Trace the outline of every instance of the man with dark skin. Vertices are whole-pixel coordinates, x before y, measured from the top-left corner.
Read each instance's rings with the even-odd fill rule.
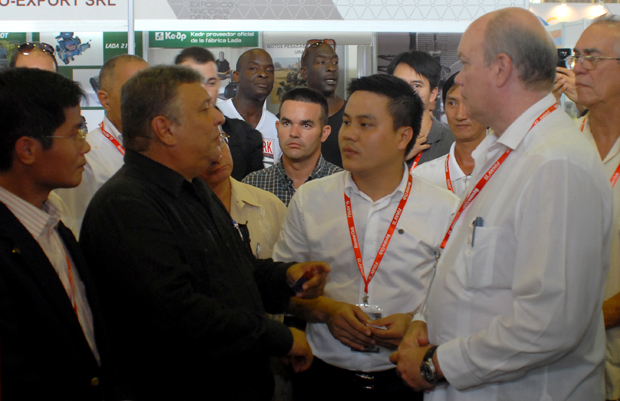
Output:
[[[305,80],[308,88],[316,90],[325,96],[328,102],[329,113],[328,124],[332,127],[332,132],[322,144],[321,151],[324,158],[329,162],[342,168],[342,159],[338,143],[338,136],[341,125],[342,125],[345,100],[335,94],[338,83],[339,75],[339,59],[333,47],[324,42],[329,40],[322,40],[309,42],[301,60],[302,65],[300,73]]]
[[[281,153],[278,145],[277,134],[275,124],[277,119],[274,114],[264,109],[264,103],[272,90],[274,81],[274,66],[271,56],[265,51],[261,49],[252,49],[242,54],[238,59],[236,69],[233,74],[233,81],[238,84],[236,97],[216,104],[225,117],[241,119],[247,122],[254,128],[261,132],[263,139],[263,161],[265,168],[274,164],[279,158]]]

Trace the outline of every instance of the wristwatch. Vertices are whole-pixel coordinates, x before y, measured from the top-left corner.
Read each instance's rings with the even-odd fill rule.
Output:
[[[433,362],[433,356],[438,346],[434,346],[429,348],[424,357],[422,361],[420,371],[421,375],[425,381],[432,385],[436,384],[438,382],[436,369]]]

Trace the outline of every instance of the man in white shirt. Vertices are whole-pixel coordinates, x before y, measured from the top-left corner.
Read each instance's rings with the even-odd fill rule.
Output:
[[[101,88],[97,94],[102,106],[105,110],[105,117],[98,127],[88,134],[87,141],[91,146],[91,150],[86,157],[87,162],[85,166],[82,183],[76,188],[62,189],[55,191],[63,200],[71,216],[73,223],[72,230],[78,238],[85,211],[92,197],[97,191],[123,164],[124,150],[121,131],[122,126],[120,96],[122,85],[138,71],[148,68],[148,64],[141,58],[133,55],[121,55],[108,60],[101,69],[99,76]]]
[[[2,310],[0,321],[2,376],[2,399],[25,399],[102,400],[102,388],[110,382],[101,367],[106,341],[100,337],[100,318],[89,272],[75,238],[60,220],[60,212],[48,198],[51,190],[60,187],[76,187],[80,182],[89,146],[81,129],[80,100],[84,95],[78,84],[56,73],[37,69],[15,68],[0,73],[0,119],[4,122],[0,137],[0,256],[0,303]]]
[[[470,116],[494,131],[474,150],[475,167],[471,184],[472,190],[458,211],[444,240],[447,244],[439,261],[423,314],[428,325],[416,321],[411,325],[399,351],[391,356],[404,380],[414,388],[432,390],[426,400],[600,400],[604,398],[603,379],[605,342],[602,310],[603,290],[608,267],[612,212],[611,191],[598,157],[567,115],[559,110],[551,91],[554,81],[557,56],[552,38],[531,12],[518,8],[507,8],[487,14],[472,23],[463,36],[458,54],[464,66],[457,79]]]
[[[614,210],[609,271],[607,278],[603,308],[606,332],[606,367],[605,372],[606,400],[618,400],[620,396],[620,232],[620,186],[615,182],[620,160],[620,114],[617,109],[620,101],[620,21],[616,16],[596,21],[585,30],[576,45],[574,56],[568,60],[576,77],[576,85],[579,102],[589,110],[589,114],[577,122],[578,126],[598,152],[603,163],[607,178],[612,180],[611,184],[614,200]]]
[[[442,96],[447,119],[451,130],[456,140],[452,145],[448,154],[423,164],[415,168],[412,173],[454,193],[461,198],[465,195],[475,164],[471,154],[485,137],[487,128],[469,117],[461,93],[461,88],[454,82],[457,72],[448,78],[443,87]]]
[[[278,143],[276,125],[277,117],[265,108],[265,101],[272,91],[274,80],[274,66],[271,56],[264,49],[253,49],[247,51],[240,56],[236,65],[236,69],[233,73],[233,82],[237,83],[237,92],[234,98],[217,102],[217,106],[225,117],[244,120],[263,135],[263,162],[265,168],[269,167],[279,160],[281,153]]]
[[[292,301],[290,310],[309,322],[306,332],[316,358],[308,373],[301,376],[295,387],[295,398],[301,400],[321,399],[326,400],[350,399],[361,400],[422,400],[422,394],[413,392],[402,383],[388,359],[390,354],[398,345],[416,310],[424,303],[442,237],[458,199],[451,193],[409,174],[404,157],[414,144],[423,113],[423,104],[410,86],[400,79],[386,75],[374,75],[353,80],[348,89],[350,96],[344,111],[344,122],[338,135],[345,171],[302,185],[293,197],[279,240],[274,249],[274,260],[310,260],[314,258],[328,262],[333,269],[326,283],[324,296],[312,301]]]

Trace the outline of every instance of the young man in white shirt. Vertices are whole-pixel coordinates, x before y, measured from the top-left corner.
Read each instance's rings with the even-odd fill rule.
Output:
[[[265,168],[269,167],[279,160],[281,153],[278,143],[276,125],[277,117],[265,108],[265,102],[273,87],[275,70],[271,56],[263,49],[253,49],[245,52],[239,58],[236,65],[236,69],[233,73],[233,80],[237,85],[237,92],[234,98],[217,102],[217,106],[224,116],[231,118],[244,120],[263,135],[263,162]]]
[[[423,112],[423,104],[410,86],[400,79],[386,75],[375,75],[354,80],[348,85],[350,97],[345,108],[343,125],[338,135],[345,171],[300,186],[293,198],[279,240],[274,249],[274,260],[309,260],[317,258],[328,262],[332,268],[323,296],[313,301],[292,301],[290,310],[309,322],[306,332],[316,358],[308,373],[301,376],[295,386],[295,399],[422,400],[422,394],[413,392],[402,383],[388,359],[389,355],[398,345],[415,311],[422,306],[432,277],[437,253],[451,214],[457,203],[456,196],[426,181],[410,175],[405,162],[405,156],[415,142]]]
[[[97,128],[88,133],[87,141],[91,146],[91,150],[86,157],[87,162],[81,183],[77,188],[61,189],[55,191],[65,203],[73,223],[72,231],[79,238],[82,221],[87,207],[90,201],[99,188],[123,165],[123,159],[125,152],[123,145],[122,132],[121,103],[120,99],[121,89],[125,82],[139,71],[148,68],[148,64],[141,58],[133,55],[121,55],[108,60],[101,69],[99,76],[101,88],[97,94],[102,106],[106,110],[104,119]]]
[[[620,236],[617,231],[620,226],[620,186],[616,183],[620,162],[620,114],[617,109],[620,99],[620,18],[607,16],[590,25],[582,34],[575,47],[575,55],[569,59],[576,81],[576,87],[579,103],[589,109],[588,115],[578,121],[578,126],[600,156],[613,193],[614,201],[613,235],[611,245],[610,265],[605,288],[605,299],[603,306],[606,340],[606,361],[605,380],[607,400],[618,400],[620,396]]]
[[[552,92],[558,55],[553,40],[534,14],[521,8],[508,8],[486,14],[472,23],[463,36],[458,54],[464,66],[457,78],[470,116],[494,131],[474,151],[475,166],[470,193],[459,208],[444,241],[446,245],[439,260],[423,313],[426,323],[415,321],[411,326],[398,352],[391,357],[405,381],[414,388],[431,390],[426,401],[463,400],[556,400],[575,401],[604,399],[603,379],[605,346],[602,307],[605,278],[608,270],[612,212],[611,188],[598,156],[565,113],[559,110]]]
[[[466,193],[475,164],[471,154],[486,136],[486,127],[471,119],[467,113],[460,86],[455,84],[454,80],[458,72],[448,78],[443,87],[442,96],[447,119],[451,130],[456,140],[451,146],[449,153],[415,168],[412,173],[454,193],[461,199]]]

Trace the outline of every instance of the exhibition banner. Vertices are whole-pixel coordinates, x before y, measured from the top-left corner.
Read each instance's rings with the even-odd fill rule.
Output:
[[[209,47],[258,47],[258,32],[254,31],[244,32],[218,32],[196,31],[151,31],[149,34],[149,46],[152,48],[182,48],[194,46]]]

